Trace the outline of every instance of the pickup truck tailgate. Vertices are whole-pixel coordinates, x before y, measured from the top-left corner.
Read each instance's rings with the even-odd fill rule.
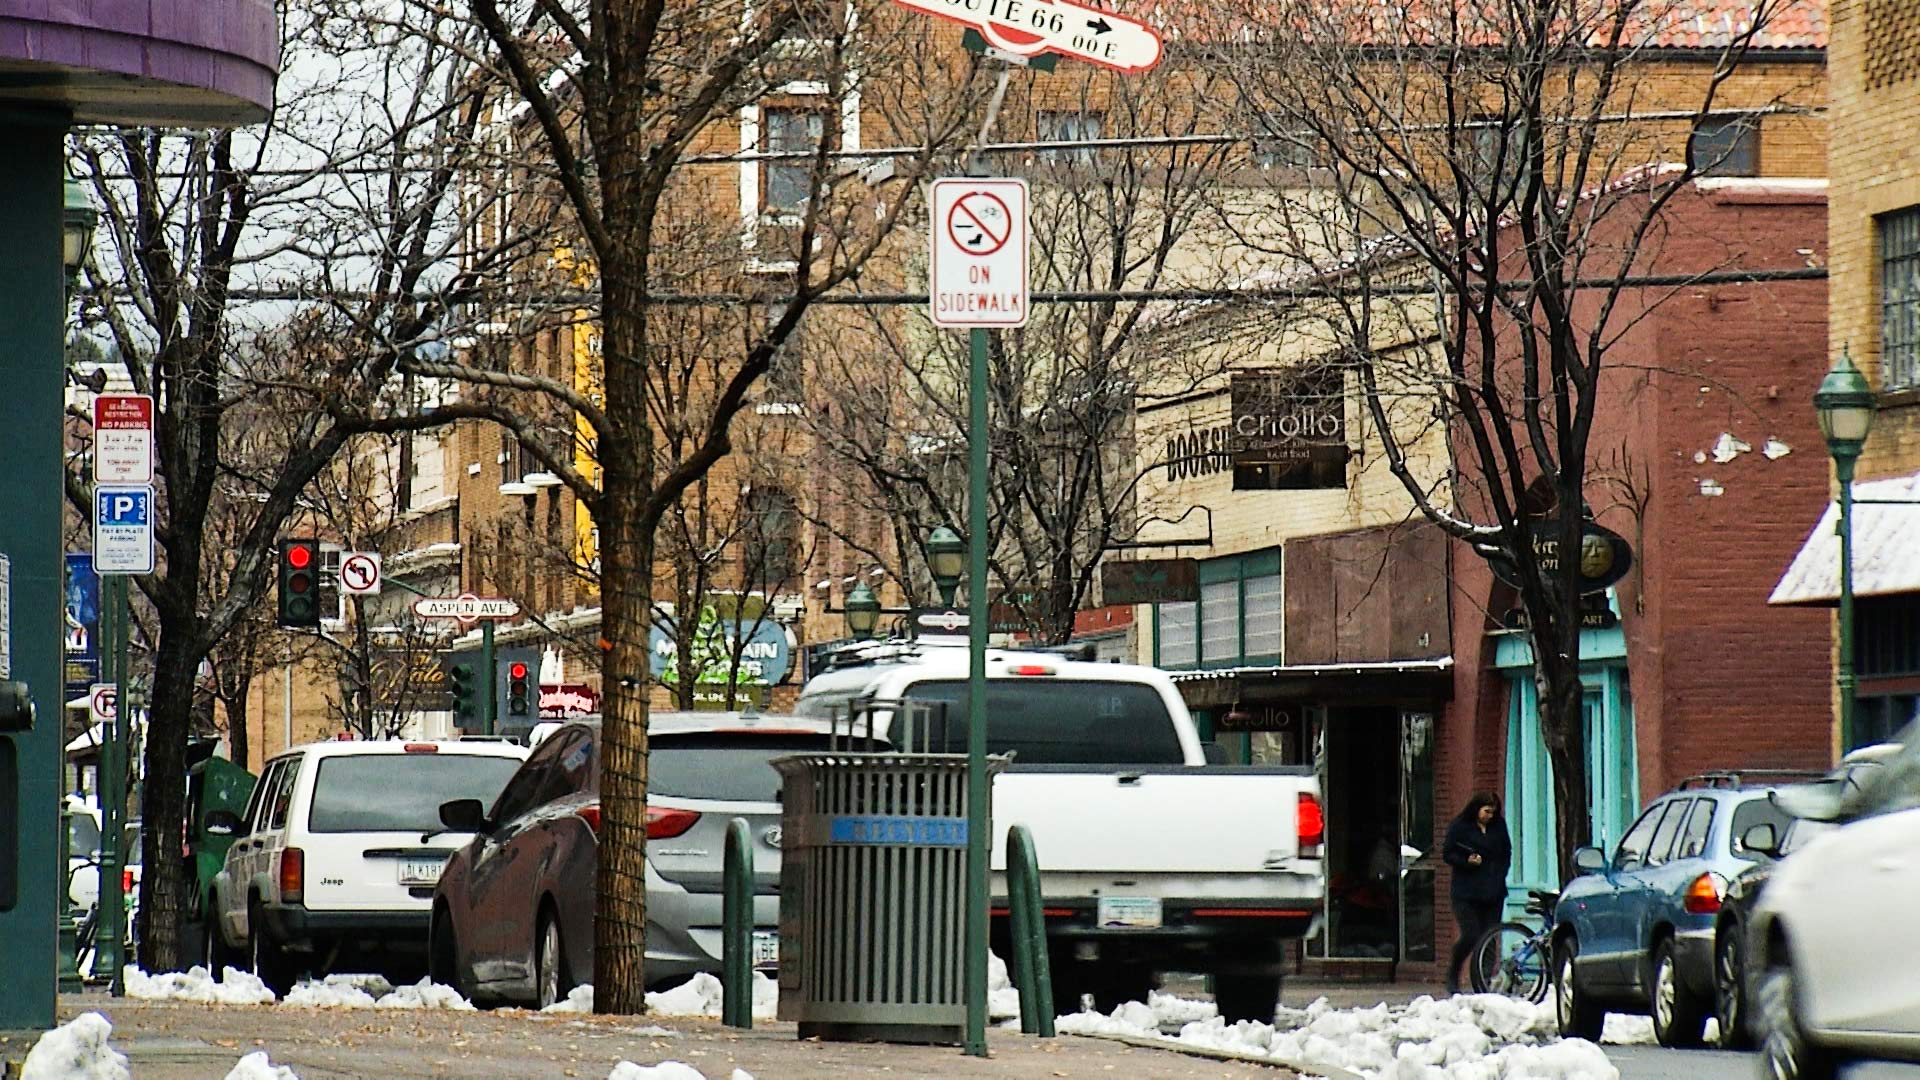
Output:
[[[1305,769],[1216,766],[1123,767],[1096,772],[1084,767],[1015,767],[994,779],[992,869],[1005,870],[1005,836],[1012,825],[1024,823],[1033,835],[1043,876],[1084,873],[1152,876],[1243,875],[1274,871],[1318,874],[1317,859],[1301,860],[1298,826],[1300,795],[1317,790],[1313,776]]]

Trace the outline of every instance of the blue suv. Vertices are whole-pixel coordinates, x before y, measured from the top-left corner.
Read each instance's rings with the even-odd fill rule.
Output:
[[[1773,770],[1711,773],[1689,778],[1676,789],[1654,800],[1628,830],[1610,860],[1599,848],[1579,848],[1574,859],[1580,874],[1562,891],[1555,913],[1553,946],[1556,1017],[1562,1036],[1599,1040],[1605,1011],[1651,1014],[1658,1043],[1668,1047],[1699,1047],[1715,1001],[1713,955],[1715,920],[1730,881],[1768,854],[1746,849],[1741,840],[1755,824],[1769,823],[1781,831],[1789,818],[1767,798],[1775,784],[1812,778],[1818,774]]]

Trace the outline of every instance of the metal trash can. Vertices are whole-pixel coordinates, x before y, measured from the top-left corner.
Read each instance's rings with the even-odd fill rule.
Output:
[[[964,754],[830,753],[790,756],[772,762],[783,776],[783,833],[780,899],[780,1020],[797,1021],[802,1039],[960,1044],[966,1020],[964,965],[967,841],[967,759]],[[988,778],[1006,766],[1005,759],[989,758]]]

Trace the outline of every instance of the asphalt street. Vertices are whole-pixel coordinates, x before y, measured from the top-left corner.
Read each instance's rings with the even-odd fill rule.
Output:
[[[1652,1046],[1607,1046],[1608,1058],[1620,1069],[1622,1080],[1759,1080],[1758,1056],[1748,1053],[1670,1050]],[[1868,1063],[1853,1066],[1844,1073],[1845,1080],[1920,1080],[1920,1066],[1884,1063]]]

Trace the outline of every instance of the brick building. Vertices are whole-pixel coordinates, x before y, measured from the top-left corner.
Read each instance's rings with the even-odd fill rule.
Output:
[[[1855,498],[1864,502],[1853,510],[1855,616],[1853,665],[1857,679],[1853,731],[1842,733],[1836,719],[1832,738],[1836,752],[1891,737],[1920,712],[1920,507],[1920,420],[1920,134],[1920,22],[1913,4],[1864,0],[1833,0],[1830,67],[1831,183],[1829,218],[1831,322],[1828,343],[1830,359],[1849,354],[1877,392],[1878,413],[1856,470]],[[1783,572],[1773,598],[1779,604],[1807,604],[1830,613],[1839,595],[1837,508],[1831,504],[1806,516],[1805,545]]]

